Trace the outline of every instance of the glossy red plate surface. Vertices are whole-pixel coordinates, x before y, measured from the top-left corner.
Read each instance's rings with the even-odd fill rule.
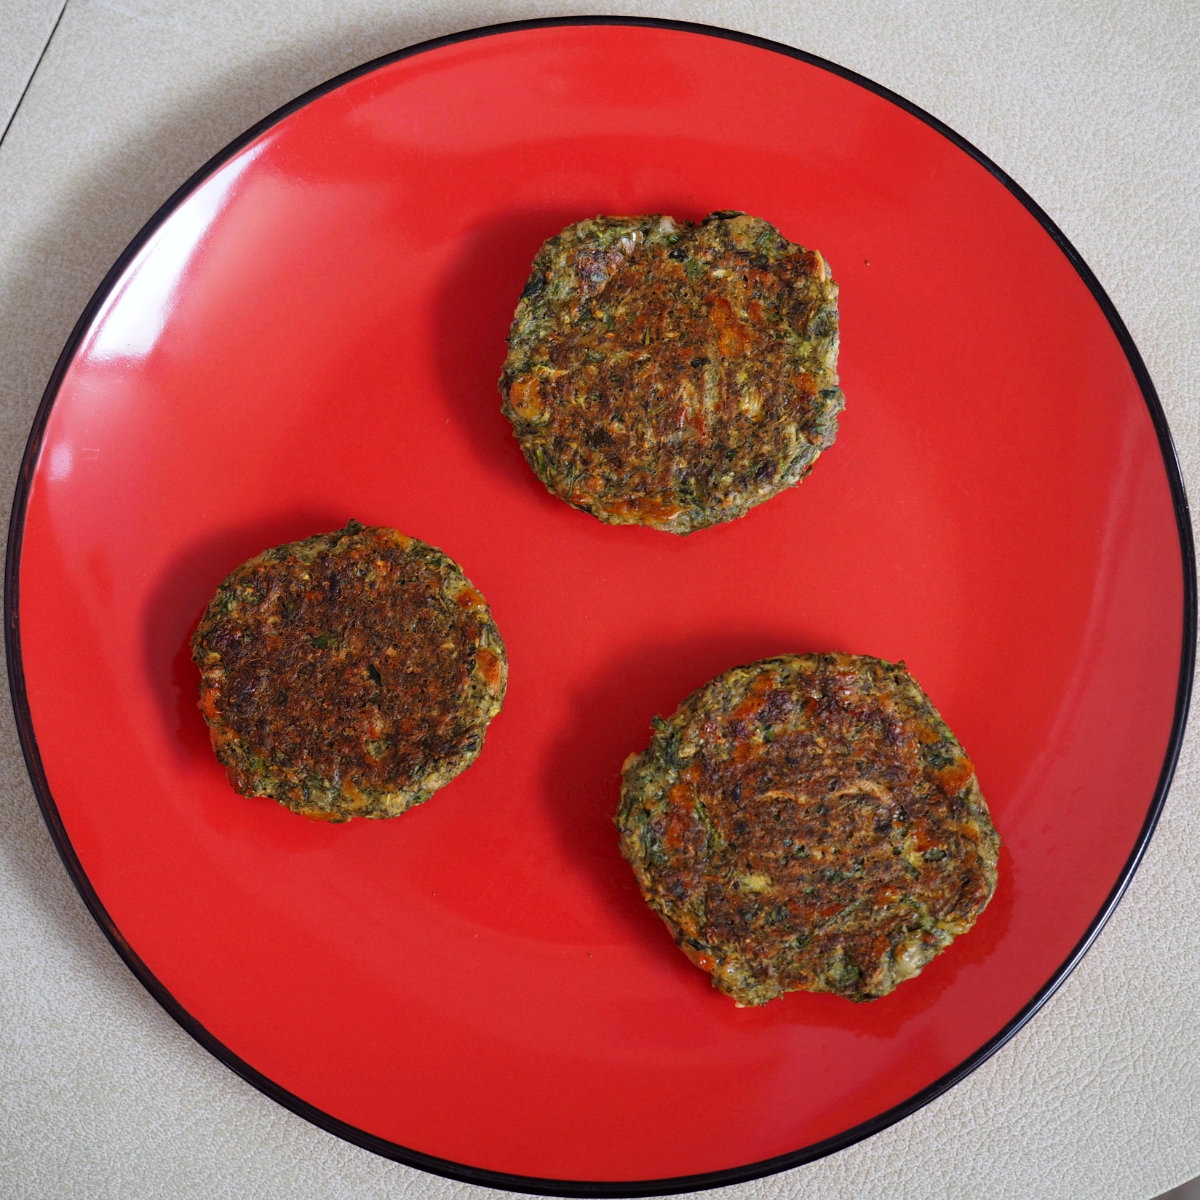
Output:
[[[936,122],[862,80],[793,52],[710,30],[622,21],[504,27],[407,51],[319,88],[238,141],[171,200],[114,268],[65,350],[32,434],[10,542],[9,656],[25,749],[47,818],[82,894],[134,970],[191,1032],[270,1095],[356,1143],[459,1178],[532,1190],[631,1193],[729,1182],[812,1159],[894,1122],[969,1071],[1036,1009],[1091,941],[1137,863],[1165,795],[1186,707],[1194,631],[1194,577],[1180,486],[1160,408],[1133,345],[1089,272],[1016,185]],[[769,654],[837,648],[905,660],[971,752],[1004,842],[999,892],[973,932],[890,998],[868,1005],[802,994],[739,1011],[686,961],[640,898],[611,825],[622,759],[647,743],[650,721],[716,672]],[[528,471],[497,404],[506,329],[535,249],[570,220],[599,213],[667,212],[686,219],[732,206],[761,215],[829,258],[842,289],[842,433],[807,481],[738,522],[687,538],[603,525],[551,498]],[[394,822],[322,826],[232,792],[208,747],[186,643],[208,597],[229,569],[266,546],[341,526],[349,517],[396,526],[453,554],[489,599],[510,651],[511,691],[476,766],[423,807]]]

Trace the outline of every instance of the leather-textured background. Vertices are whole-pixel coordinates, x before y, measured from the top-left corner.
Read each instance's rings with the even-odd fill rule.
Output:
[[[16,108],[0,150],[0,492],[11,496],[25,436],[59,348],[108,265],[172,190],[234,135],[294,95],[357,63],[436,35],[522,17],[613,12],[699,21],[755,33],[828,58],[898,92],[958,130],[1028,190],[1091,265],[1129,327],[1161,396],[1192,494],[1200,477],[1200,284],[1200,8],[1188,0],[1091,4],[762,0],[580,4],[462,0],[306,0],[251,6],[232,0],[53,0],[6,0],[0,7],[0,130]],[[91,920],[59,862],[37,810],[8,712],[1,714],[0,736],[0,1195],[48,1200],[79,1197],[273,1198],[470,1197],[482,1190],[423,1175],[336,1140],[262,1097],[190,1040],[135,981]],[[1034,1021],[958,1087],[883,1134],[814,1164],[726,1191],[740,1200],[774,1197],[1143,1200],[1200,1173],[1200,772],[1192,730],[1159,828],[1124,900],[1092,950]]]

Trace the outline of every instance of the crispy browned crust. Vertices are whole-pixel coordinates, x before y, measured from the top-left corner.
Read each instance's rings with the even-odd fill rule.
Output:
[[[659,216],[598,218],[576,223],[548,241],[537,255],[512,324],[500,386],[504,410],[533,470],[554,494],[608,523],[641,524],[681,534],[738,517],[808,474],[820,452],[833,444],[843,400],[837,376],[838,329],[837,288],[821,255],[791,243],[763,219],[721,211],[694,225]]]
[[[267,550],[235,570],[218,588],[191,640],[193,657],[201,672],[200,707],[208,724],[213,747],[235,788],[244,794],[271,796],[297,813],[338,822],[354,816],[392,817],[423,801],[472,763],[480,752],[486,727],[501,706],[508,676],[504,648],[485,601],[448,556],[433,547],[388,528],[365,528],[353,521],[345,529]]]
[[[741,1005],[759,1005],[791,990],[831,991],[857,1001],[884,996],[972,926],[994,892],[999,842],[968,757],[905,667],[869,657],[834,654],[775,658],[725,673],[687,698],[671,718],[656,721],[650,747],[626,761],[618,820],[622,848],[650,905],[661,915],[683,951]]]

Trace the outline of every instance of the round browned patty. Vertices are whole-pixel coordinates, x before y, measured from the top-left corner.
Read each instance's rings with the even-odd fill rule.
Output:
[[[626,761],[618,818],[622,847],[648,902],[662,917],[685,954],[741,1005],[758,1005],[795,989],[833,992],[857,1001],[881,997],[915,974],[974,922],[995,891],[999,842],[968,756],[905,667],[866,656],[833,653],[770,659],[724,673],[685,699],[672,717],[655,721],[650,746]]]
[[[201,674],[200,703],[216,754],[239,793],[272,797],[305,816],[334,821],[395,816],[424,801],[470,765],[480,753],[487,726],[501,707],[508,677],[504,647],[485,600],[444,552],[389,528],[367,528],[351,521],[344,529],[267,550],[232,572],[210,601],[190,644]]]
[[[645,525],[681,534],[733,519],[800,480],[833,442],[844,401],[837,375],[838,331],[837,288],[821,255],[789,242],[767,221],[740,213],[719,211],[695,225],[662,216],[600,217],[575,223],[545,243],[537,255],[514,317],[500,383],[503,407],[532,469],[554,494],[608,523]]]

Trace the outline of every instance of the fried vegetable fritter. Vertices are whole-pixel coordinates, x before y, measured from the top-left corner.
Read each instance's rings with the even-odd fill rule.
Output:
[[[299,814],[332,821],[395,816],[424,801],[470,765],[480,753],[487,725],[501,708],[508,668],[503,644],[485,600],[444,552],[389,528],[368,528],[351,521],[344,529],[267,550],[232,572],[210,601],[190,645],[201,674],[200,705],[217,756],[239,793],[272,797]]]
[[[740,1005],[759,1005],[795,989],[832,992],[860,1002],[886,995],[972,926],[996,889],[999,842],[969,758],[905,666],[863,656],[835,653],[774,658],[726,672],[685,699],[673,717],[655,720],[650,747],[625,762],[619,813],[620,844],[647,901],[662,917],[685,954]]]
[[[821,255],[789,242],[767,221],[738,212],[717,212],[695,225],[663,216],[601,217],[576,223],[546,242],[536,256],[512,324],[500,385],[502,405],[529,464],[551,492],[607,523],[645,525],[681,535],[736,518],[800,480],[834,440],[844,399],[838,384],[838,290]]]

